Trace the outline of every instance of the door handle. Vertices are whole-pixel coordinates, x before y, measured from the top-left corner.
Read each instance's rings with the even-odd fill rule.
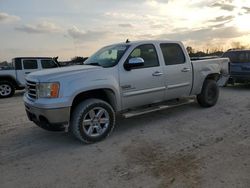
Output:
[[[188,72],[192,69],[186,67],[181,70],[183,72]]]
[[[163,75],[163,73],[158,71],[155,72],[151,75],[154,76],[159,76]]]
[[[25,72],[25,74],[29,74],[31,72]]]

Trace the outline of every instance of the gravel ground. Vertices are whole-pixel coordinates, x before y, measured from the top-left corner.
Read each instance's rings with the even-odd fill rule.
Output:
[[[88,187],[105,187],[109,188],[124,187],[153,187],[176,187],[180,188],[199,187],[224,187],[228,188],[233,187],[246,188],[250,187],[250,86],[238,86],[221,88],[220,99],[215,107],[205,109],[200,107],[197,103],[176,108],[153,113],[129,119],[120,119],[112,135],[104,141],[95,144],[87,145],[81,144],[68,133],[57,133],[44,131],[27,120],[24,109],[21,91],[12,98],[6,99],[0,99],[0,179],[1,188],[10,187]]]

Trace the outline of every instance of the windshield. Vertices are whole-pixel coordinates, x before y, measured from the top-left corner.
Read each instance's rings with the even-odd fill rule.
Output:
[[[128,45],[122,44],[124,45],[117,45],[107,46],[102,48],[90,57],[83,63],[86,65],[92,65],[101,66],[105,68],[115,66],[119,61],[126,51],[128,49],[129,45]]]

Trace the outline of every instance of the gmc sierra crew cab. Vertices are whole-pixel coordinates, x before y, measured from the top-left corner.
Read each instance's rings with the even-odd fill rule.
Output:
[[[121,115],[126,118],[142,114],[194,102],[187,97],[193,96],[197,96],[198,103],[203,107],[210,107],[216,104],[219,94],[219,90],[217,82],[227,71],[229,59],[223,58],[199,60],[191,62],[190,58],[185,48],[181,42],[173,41],[158,40],[156,41],[143,41],[129,42],[110,45],[102,48],[84,62],[84,65],[39,71],[28,75],[26,79],[27,83],[27,91],[24,96],[24,101],[27,114],[30,120],[42,128],[47,130],[54,131],[67,130],[73,133],[73,135],[81,141],[87,143],[97,142],[108,136],[112,131],[115,125],[117,115]]]

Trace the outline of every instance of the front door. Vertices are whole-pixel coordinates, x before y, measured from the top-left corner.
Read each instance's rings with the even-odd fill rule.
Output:
[[[145,44],[136,47],[131,53],[127,59],[125,63],[131,58],[138,57],[143,58],[144,62],[144,66],[134,68],[130,71],[126,71],[123,67],[120,70],[120,88],[122,97],[122,101],[123,109],[125,109],[143,105],[159,102],[164,99],[164,93],[165,89],[164,80],[163,70],[159,62],[157,53],[154,44]]]

